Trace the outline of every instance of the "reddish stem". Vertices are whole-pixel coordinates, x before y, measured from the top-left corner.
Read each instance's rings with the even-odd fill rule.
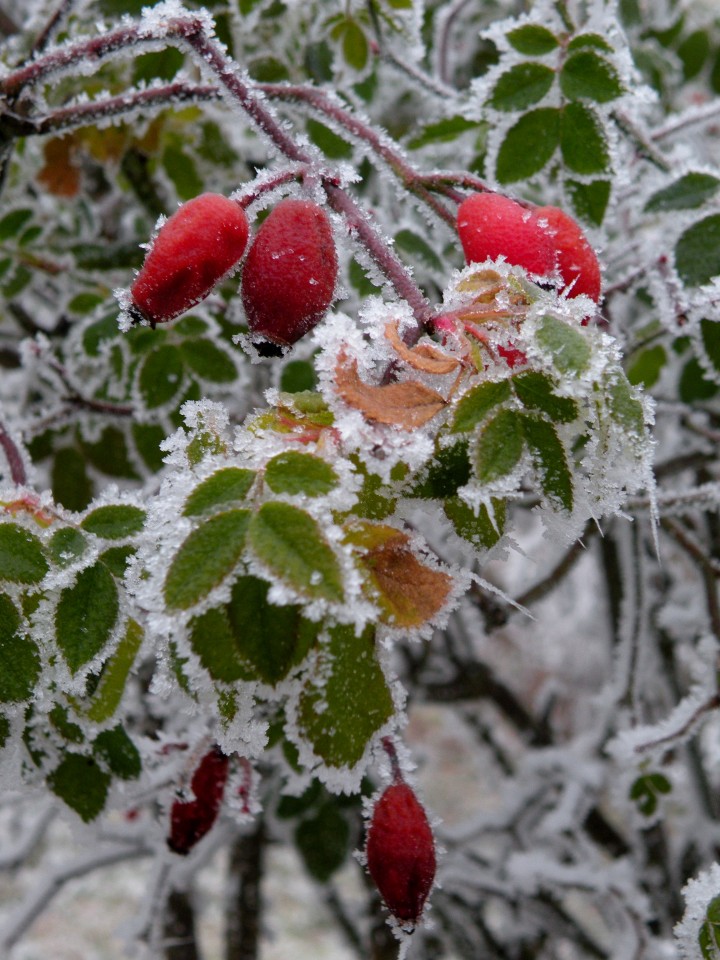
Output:
[[[27,481],[27,474],[24,460],[18,447],[1,422],[0,423],[0,445],[6,457],[10,470],[10,475],[13,483],[19,486],[24,486]]]
[[[403,783],[404,781],[396,748],[393,740],[389,735],[382,738],[382,745],[390,761],[393,778],[393,783]]]

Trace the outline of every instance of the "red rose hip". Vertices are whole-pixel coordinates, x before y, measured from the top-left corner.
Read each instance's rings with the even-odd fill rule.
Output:
[[[282,346],[293,344],[312,329],[322,318],[333,300],[338,264],[331,224],[323,209],[308,200],[285,199],[276,206],[263,223],[250,247],[243,270],[242,297],[250,331]]]
[[[403,782],[395,782],[385,790],[375,805],[368,829],[366,852],[368,870],[390,912],[400,921],[414,925],[420,918],[435,876],[436,860],[434,837],[424,809],[411,788]]]
[[[142,267],[130,289],[131,311],[153,325],[173,319],[206,297],[215,285],[238,264],[247,246],[249,229],[246,214],[237,203],[220,194],[205,193],[185,203],[163,224],[149,249]]]
[[[555,251],[557,269],[565,285],[570,286],[569,296],[574,297],[585,293],[598,303],[601,292],[601,273],[597,256],[576,221],[558,207],[547,206],[536,209],[535,214],[538,223],[544,228],[550,239]]]
[[[171,807],[170,820],[170,830],[167,839],[168,847],[177,854],[186,855],[209,832],[216,820],[221,807],[229,770],[229,758],[215,745],[201,760],[192,777],[191,788],[194,798],[190,800],[176,800]]]
[[[553,272],[555,265],[555,249],[550,236],[539,225],[533,211],[504,196],[488,193],[477,193],[467,198],[460,204],[457,217],[458,230],[467,263],[479,262],[504,256],[510,264],[523,267],[531,273],[546,276]]]

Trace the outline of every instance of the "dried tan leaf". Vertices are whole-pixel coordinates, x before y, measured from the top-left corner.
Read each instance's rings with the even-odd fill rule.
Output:
[[[402,360],[415,369],[428,373],[438,375],[443,375],[454,371],[460,363],[458,359],[429,344],[419,344],[411,349],[402,340],[398,332],[397,322],[391,322],[386,325],[385,332],[386,338]]]
[[[47,141],[43,148],[43,153],[45,162],[37,175],[37,179],[48,192],[55,196],[71,198],[77,195],[80,189],[81,177],[79,168],[75,165],[74,160],[77,147],[76,139],[72,134],[61,138],[54,138]]]
[[[373,599],[378,602],[383,612],[381,618],[387,624],[403,628],[418,627],[430,620],[440,611],[450,594],[452,582],[450,576],[421,562],[410,547],[407,535],[390,527],[384,526],[381,533],[386,539],[363,554],[361,561],[368,572],[376,594]]]
[[[346,403],[362,412],[367,419],[382,423],[395,425],[407,430],[416,429],[429,421],[445,407],[447,402],[440,393],[417,381],[408,381],[384,385],[369,385],[359,378],[356,359],[349,360],[344,350],[339,356],[335,372],[335,380],[338,394]]]

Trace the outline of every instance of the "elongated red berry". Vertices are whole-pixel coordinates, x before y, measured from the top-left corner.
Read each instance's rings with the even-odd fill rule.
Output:
[[[338,264],[331,224],[324,210],[310,201],[285,199],[276,206],[263,223],[250,247],[243,270],[242,285],[242,298],[250,330],[279,345],[293,344],[313,328],[322,318],[333,300]]]
[[[206,297],[215,285],[239,263],[247,245],[249,229],[246,214],[237,203],[220,194],[205,193],[183,204],[161,227],[130,290],[131,310],[153,325],[173,319]]]
[[[216,746],[204,755],[194,773],[191,782],[191,791],[194,796],[191,800],[176,800],[171,807],[170,828],[167,843],[171,850],[182,855],[187,855],[197,842],[209,832],[216,820],[221,807],[228,775],[229,758]]]
[[[457,217],[458,231],[467,262],[481,262],[503,256],[510,264],[523,267],[531,273],[546,276],[551,275],[555,267],[555,251],[551,238],[539,225],[533,211],[527,209],[511,199],[491,193],[478,193],[470,196],[460,204]]]
[[[415,924],[420,918],[435,876],[436,858],[433,834],[424,809],[411,788],[403,782],[397,782],[386,788],[374,808],[368,830],[366,853],[368,870],[390,912],[403,923]]]
[[[585,293],[596,302],[600,300],[601,288],[601,272],[597,257],[584,234],[575,220],[558,207],[547,206],[536,209],[535,214],[537,222],[546,229],[556,252],[556,267],[565,285],[572,285],[568,293],[572,297]]]

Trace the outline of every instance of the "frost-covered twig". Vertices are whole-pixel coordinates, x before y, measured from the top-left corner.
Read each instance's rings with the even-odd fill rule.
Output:
[[[715,98],[699,106],[692,106],[653,131],[651,135],[653,140],[659,141],[681,132],[689,126],[715,121],[720,113],[720,101]]]
[[[45,26],[37,36],[30,51],[29,59],[33,59],[43,52],[52,41],[67,20],[78,0],[61,0],[54,14],[50,17]]]
[[[651,134],[640,127],[638,122],[629,116],[625,111],[615,110],[613,116],[618,125],[628,136],[634,140],[641,154],[659,169],[666,173],[672,172],[672,165],[665,156],[653,143]]]
[[[526,607],[542,599],[554,590],[562,580],[573,568],[586,549],[586,540],[599,530],[592,520],[586,526],[581,537],[576,540],[548,575],[529,588],[516,598],[517,604]]]
[[[16,870],[25,864],[30,856],[44,837],[50,824],[57,814],[57,807],[54,802],[48,801],[27,829],[14,839],[12,843],[7,845],[0,855],[0,870]]]
[[[662,528],[684,549],[687,554],[697,561],[701,568],[715,578],[720,578],[720,561],[712,558],[681,524],[668,518],[664,518],[661,523]]]
[[[27,474],[24,460],[17,445],[6,429],[2,422],[0,422],[0,445],[8,463],[12,482],[18,486],[24,486],[27,481]]]

